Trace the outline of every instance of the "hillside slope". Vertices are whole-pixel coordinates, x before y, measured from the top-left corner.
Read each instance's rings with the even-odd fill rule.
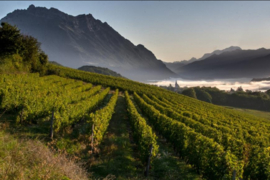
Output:
[[[137,158],[143,164],[137,168],[144,170],[148,161],[150,146],[153,151],[152,172],[160,173],[165,170],[159,170],[155,160],[165,156],[159,154],[158,142],[163,142],[162,149],[170,146],[204,179],[231,179],[234,173],[238,179],[269,179],[269,169],[270,153],[268,148],[270,144],[269,121],[265,119],[228,109],[171,92],[158,87],[136,82],[126,79],[97,74],[49,64],[47,73],[56,75],[41,77],[37,74],[11,75],[4,75],[0,77],[1,89],[1,111],[13,112],[16,120],[15,126],[19,124],[26,128],[16,128],[20,131],[40,133],[41,128],[44,136],[48,138],[50,125],[55,138],[53,145],[57,148],[66,150],[72,155],[78,154],[81,158],[86,160],[89,165],[96,162],[95,158],[100,158],[94,155],[98,153],[107,131],[113,132],[109,129],[112,124],[114,111],[118,109],[118,113],[123,112],[125,107],[128,109],[128,120],[132,127],[129,131],[132,144],[123,143],[123,145],[131,147],[134,141],[137,147],[128,153],[124,157]],[[127,134],[122,141],[116,141],[117,145],[107,146],[102,152],[108,155],[112,152],[116,152],[117,146],[122,147],[122,142],[127,139]],[[119,110],[116,105],[123,105],[119,96],[125,90],[126,105]],[[108,156],[107,160],[119,163],[122,156],[113,157]],[[134,169],[134,163],[126,161]],[[49,117],[56,117],[52,122]],[[163,137],[156,137],[155,132]],[[121,137],[117,134],[113,139]],[[112,175],[118,172],[110,171]],[[170,172],[165,168],[166,174]],[[103,171],[103,166],[98,170]],[[256,172],[258,168],[263,170]],[[172,154],[167,155],[173,158]],[[163,162],[168,162],[165,158]],[[32,131],[27,130],[30,127]]]
[[[172,71],[175,72],[177,71],[177,69],[190,63],[192,62],[189,60],[184,60],[182,61],[168,62],[163,62],[166,66],[168,68]]]
[[[3,22],[7,22],[18,27],[24,35],[25,34],[30,35],[38,39],[42,48],[49,57],[50,61],[55,61],[66,66],[76,68],[85,65],[91,65],[109,68],[119,73],[128,78],[139,80],[154,79],[161,79],[170,77],[176,75],[171,71],[159,60],[157,60],[154,54],[142,45],[135,45],[127,39],[122,36],[109,25],[105,22],[95,19],[91,14],[74,16],[69,15],[54,8],[49,9],[41,7],[36,7],[32,4],[27,10],[16,10],[0,20]]]
[[[117,77],[124,77],[120,75],[122,74],[120,74],[111,70],[107,68],[98,67],[94,66],[83,66],[77,69],[82,70],[84,71],[96,73],[101,74],[112,76]]]

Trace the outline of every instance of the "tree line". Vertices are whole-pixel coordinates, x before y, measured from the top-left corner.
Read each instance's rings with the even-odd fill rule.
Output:
[[[45,74],[46,70],[46,66],[48,62],[48,56],[41,50],[40,45],[41,45],[38,40],[31,36],[21,34],[20,30],[16,27],[2,21],[0,29],[0,62],[1,64],[0,69],[0,73],[28,72],[38,72],[41,74]]]
[[[269,90],[265,92],[258,92],[246,91],[242,91],[240,87],[238,91],[231,92],[227,92],[217,89],[219,88],[213,87],[192,87],[194,88],[189,88],[184,90],[182,93],[184,95],[197,99],[207,102],[219,105],[228,106],[238,107],[240,108],[253,109],[265,111],[270,111],[270,90]]]

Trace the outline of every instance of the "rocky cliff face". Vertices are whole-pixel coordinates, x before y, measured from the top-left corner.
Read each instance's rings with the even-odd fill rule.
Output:
[[[104,23],[94,18],[91,14],[85,15],[72,16],[53,8],[48,9],[31,5],[27,10],[16,10],[2,19],[1,22],[7,22],[18,27],[22,33],[35,37],[42,43],[41,48],[48,54],[51,61],[55,61],[67,66],[75,68],[85,65],[92,65],[110,68],[111,69],[120,73],[125,77],[137,80],[156,79],[161,79],[171,77],[175,75],[172,71],[167,68],[161,61],[157,60],[154,54],[142,45],[136,46],[123,37],[104,21]]]

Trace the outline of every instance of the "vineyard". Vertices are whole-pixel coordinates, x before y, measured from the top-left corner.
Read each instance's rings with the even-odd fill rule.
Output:
[[[87,170],[94,173],[94,178],[104,178],[108,175],[116,176],[116,179],[125,179],[135,177],[142,180],[146,175],[150,179],[250,179],[270,179],[270,123],[265,119],[233,110],[214,105],[174,93],[157,87],[136,82],[127,79],[95,74],[53,65],[49,65],[48,75],[42,77],[37,74],[8,74],[0,76],[0,104],[1,116],[10,114],[15,117],[13,125],[19,129],[33,127],[43,129],[45,142],[50,143],[53,149],[68,149],[69,156],[77,156]],[[118,162],[112,160],[119,158],[126,168]],[[104,161],[112,162],[105,169]],[[84,144],[84,148],[77,144]]]

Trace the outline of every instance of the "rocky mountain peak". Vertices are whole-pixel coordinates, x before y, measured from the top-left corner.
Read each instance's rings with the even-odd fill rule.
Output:
[[[35,7],[32,3],[27,9],[27,10],[31,10],[30,11],[36,8]]]
[[[92,64],[96,66],[105,67],[113,70],[121,74],[126,77],[137,80],[142,79],[161,79],[175,76],[175,74],[166,67],[162,62],[158,60],[153,53],[142,45],[135,46],[133,43],[123,37],[108,24],[99,20],[94,18],[92,14],[83,14],[76,16],[69,15],[55,8],[35,7],[34,5],[30,5],[26,10],[17,10],[9,14],[0,21],[2,22],[6,22],[17,26],[23,34],[27,34],[37,38],[40,43],[41,41],[41,48],[48,54],[50,61],[55,61],[69,67],[77,68],[84,65]]]

